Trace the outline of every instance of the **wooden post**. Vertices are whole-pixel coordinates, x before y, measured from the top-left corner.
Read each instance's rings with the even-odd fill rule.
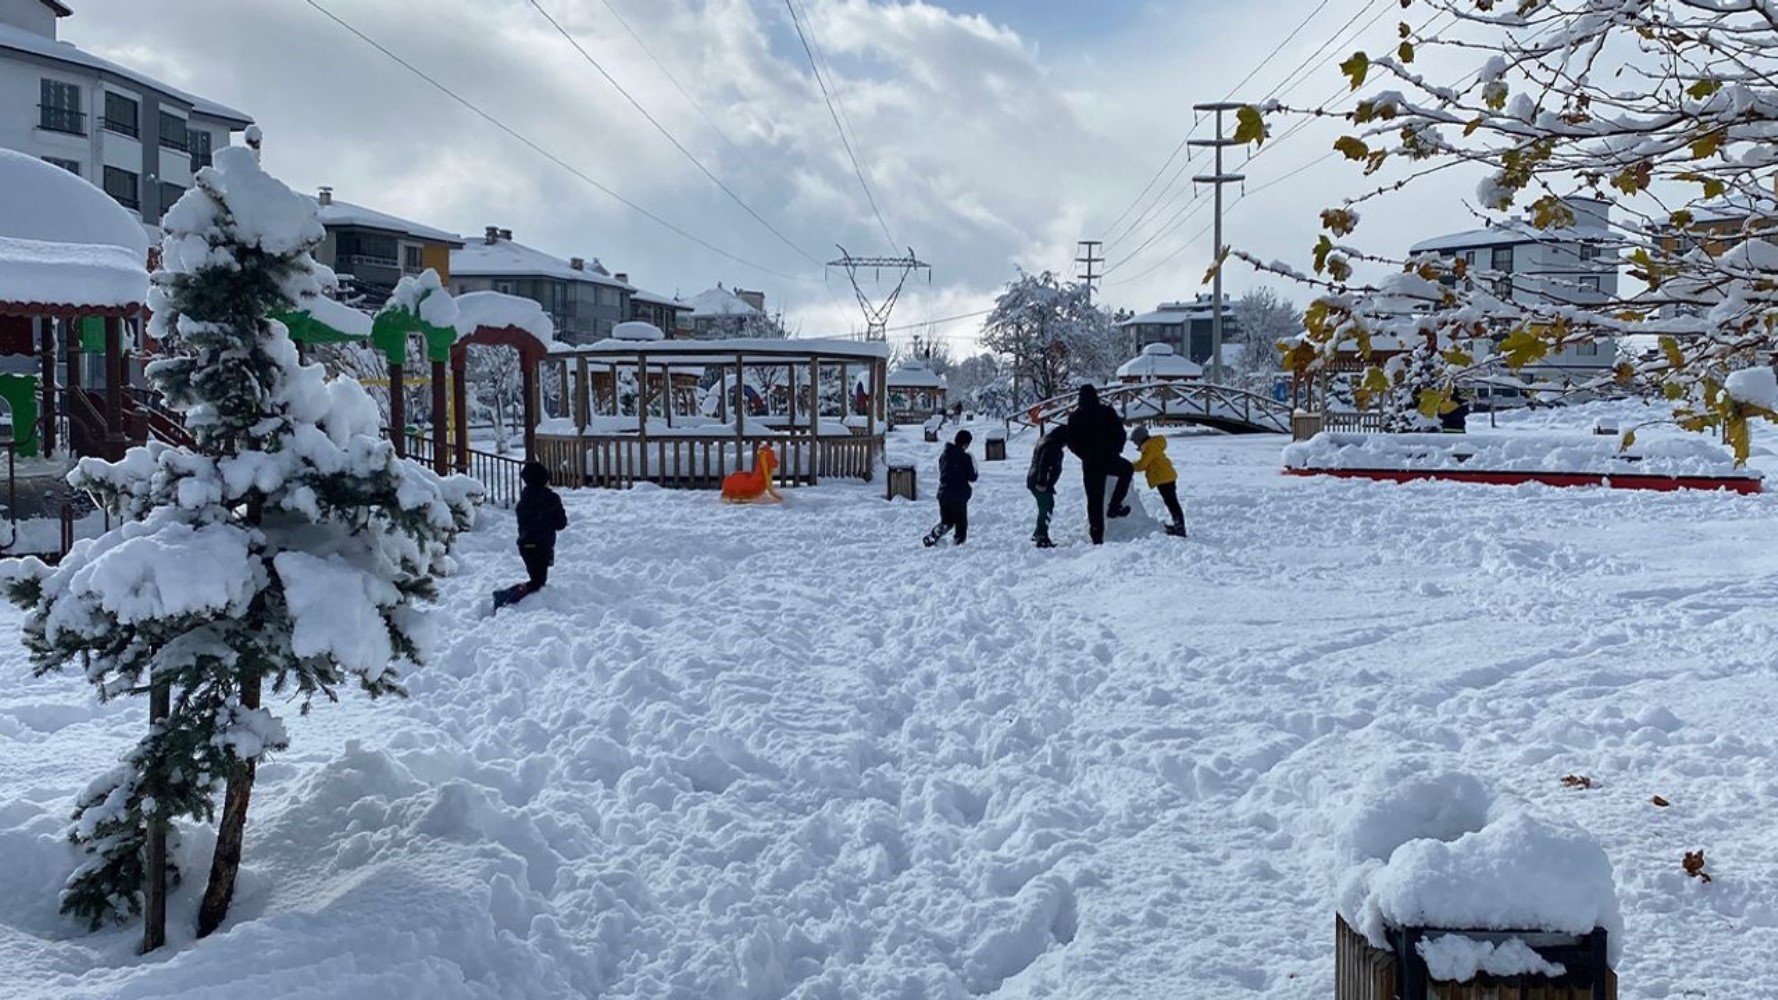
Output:
[[[144,926],[141,951],[146,954],[164,945],[166,941],[167,900],[166,896],[167,826],[164,813],[158,812],[149,818],[145,849]],[[151,730],[170,715],[170,684],[164,679],[151,685],[149,715]]]
[[[390,361],[387,366],[389,374],[389,388],[390,436],[396,455],[405,458],[407,454],[404,371],[404,365],[399,362]]]
[[[635,371],[637,375],[637,402],[640,460],[639,466],[641,479],[647,480],[649,470],[647,420],[649,405],[649,390],[647,374],[648,368],[646,353],[638,353]]]
[[[128,445],[128,439],[124,432],[123,417],[124,374],[122,368],[122,320],[116,317],[107,317],[104,321],[105,375],[106,389],[105,393],[106,451],[107,458],[112,461],[121,460]]]
[[[586,359],[583,355],[576,359],[574,398],[577,433],[584,435],[590,422],[592,400],[589,374]]]
[[[446,429],[447,405],[446,364],[443,360],[432,360],[431,365],[431,378],[432,438],[434,471],[441,475],[449,472],[449,449]]]
[[[809,407],[809,421],[810,431],[809,438],[811,445],[809,471],[809,482],[811,486],[817,485],[820,472],[820,459],[822,451],[820,444],[820,400],[819,396],[820,376],[820,359],[818,354],[811,357],[810,364],[810,383],[811,397]]]
[[[43,456],[48,457],[55,451],[57,426],[57,391],[55,341],[55,330],[57,322],[54,318],[46,317],[37,321],[39,329],[39,357],[41,368],[40,392],[41,396],[40,417],[42,425]]]
[[[735,394],[737,450],[737,470],[745,469],[745,420],[747,408],[745,390],[745,363],[743,354],[736,354],[736,377]]]
[[[451,355],[451,369],[453,404],[453,428],[455,436],[455,464],[458,472],[467,473],[469,468],[469,451],[467,385],[467,349],[455,349]]]
[[[537,418],[540,408],[540,382],[536,365],[522,362],[524,405],[524,442],[525,458],[527,462],[536,460],[536,432]]]

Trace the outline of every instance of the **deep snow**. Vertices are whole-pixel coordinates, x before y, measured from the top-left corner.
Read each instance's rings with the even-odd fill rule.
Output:
[[[1778,843],[1771,835],[1774,745],[1778,498],[1292,479],[1279,474],[1280,439],[1189,436],[1171,442],[1193,537],[1086,547],[1070,461],[1054,553],[1033,551],[1023,479],[1031,434],[1014,437],[1008,463],[983,463],[968,547],[922,550],[938,449],[907,429],[893,447],[920,460],[921,502],[883,502],[879,485],[788,490],[782,507],[732,508],[701,492],[576,493],[549,591],[487,620],[487,592],[521,577],[507,514],[486,511],[443,595],[440,655],[409,680],[411,699],[373,703],[354,695],[289,722],[293,747],[263,767],[233,919],[219,937],[193,945],[189,929],[211,842],[187,836],[172,947],[146,960],[132,955],[137,928],[89,935],[55,914],[55,893],[73,858],[60,836],[75,794],[143,724],[139,702],[95,706],[79,677],[29,678],[10,608],[0,621],[0,996],[39,997],[895,997],[1329,997],[1333,914],[1355,804],[1378,772],[1465,773],[1534,814],[1585,828],[1610,857],[1627,930],[1619,969],[1625,998],[1778,993]],[[1503,415],[1504,425],[1590,427],[1590,415]],[[1680,857],[1705,849],[1712,883],[1687,878]],[[1569,773],[1593,778],[1591,791],[1562,786]]]

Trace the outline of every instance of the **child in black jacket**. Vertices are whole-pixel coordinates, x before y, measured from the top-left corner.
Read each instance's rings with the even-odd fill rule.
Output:
[[[1039,548],[1054,548],[1048,532],[1056,499],[1056,487],[1061,475],[1068,434],[1066,425],[1057,425],[1040,439],[1035,447],[1027,476],[1027,487],[1037,505],[1037,520],[1032,542]]]
[[[968,526],[968,504],[972,494],[972,483],[978,479],[974,460],[967,450],[973,438],[969,430],[960,430],[952,443],[946,446],[939,462],[939,486],[937,494],[941,520],[923,539],[923,544],[931,548],[948,533],[955,530],[955,544],[961,545],[966,542]]]
[[[511,603],[546,587],[549,569],[553,562],[557,533],[567,527],[566,515],[559,495],[549,488],[549,472],[541,463],[529,462],[521,470],[520,477],[523,485],[516,508],[519,551],[528,575],[527,583],[496,593],[496,607]]]

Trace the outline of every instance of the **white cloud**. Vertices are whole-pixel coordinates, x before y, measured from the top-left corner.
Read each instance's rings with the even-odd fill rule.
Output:
[[[725,261],[624,208],[473,115],[300,2],[215,4],[201,0],[83,0],[63,36],[255,115],[268,131],[267,164],[296,187],[332,184],[340,197],[471,234],[492,223],[514,229],[520,239],[559,254],[595,257],[657,291],[693,293],[719,281],[764,289],[805,334],[844,332],[859,324],[849,288],[774,239],[687,163],[523,0],[322,0],[348,21],[590,176],[711,242],[804,280],[786,281]],[[804,0],[814,32],[834,64],[836,86],[894,235],[935,264],[935,284],[909,289],[896,324],[986,307],[1014,267],[1072,269],[1076,239],[1100,235],[1193,121],[1192,102],[1215,98],[1276,44],[1279,24],[1293,24],[1312,3],[1157,5],[1080,45],[1040,47],[1010,27],[929,4],[868,0]],[[760,0],[611,0],[741,151],[732,150],[639,49],[600,0],[543,0],[547,8],[686,146],[808,254],[824,261],[838,242],[859,253],[882,251],[883,241],[781,5]],[[1303,258],[1320,210],[1361,185],[1354,170],[1334,160],[1232,208],[1228,238],[1268,256]],[[1107,288],[1107,301],[1139,309],[1194,293],[1212,252],[1207,235],[1149,278]],[[1400,221],[1375,226],[1405,243],[1429,230],[1467,225],[1454,184],[1402,200]],[[1322,153],[1333,133],[1320,128],[1279,144],[1247,169],[1255,187]],[[1345,20],[1336,11],[1255,78],[1256,98]],[[1155,265],[1209,219],[1204,211],[1113,274],[1125,279]],[[1293,98],[1324,98],[1339,79],[1326,65]],[[1136,237],[1113,248],[1113,264],[1141,240]],[[1388,16],[1373,35],[1386,41],[1395,20]],[[1231,274],[1232,288],[1255,283],[1251,276]]]

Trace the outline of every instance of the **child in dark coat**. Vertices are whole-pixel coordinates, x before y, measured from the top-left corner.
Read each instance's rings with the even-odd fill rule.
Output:
[[[978,478],[974,460],[967,450],[973,438],[969,430],[960,430],[952,443],[946,445],[939,462],[939,486],[937,494],[941,521],[923,538],[923,544],[931,548],[948,533],[955,530],[955,544],[961,545],[966,542],[968,526],[968,504],[973,492],[972,485]]]
[[[1068,434],[1066,425],[1057,425],[1040,439],[1034,450],[1027,476],[1027,487],[1037,504],[1037,520],[1032,542],[1039,548],[1054,548],[1049,536],[1049,528],[1056,500],[1056,487],[1061,475]]]
[[[516,508],[518,531],[518,547],[528,575],[528,580],[514,600],[543,589],[547,583],[549,569],[553,562],[557,533],[568,526],[560,496],[549,488],[549,472],[541,463],[528,462],[521,471],[520,477],[523,485]]]

